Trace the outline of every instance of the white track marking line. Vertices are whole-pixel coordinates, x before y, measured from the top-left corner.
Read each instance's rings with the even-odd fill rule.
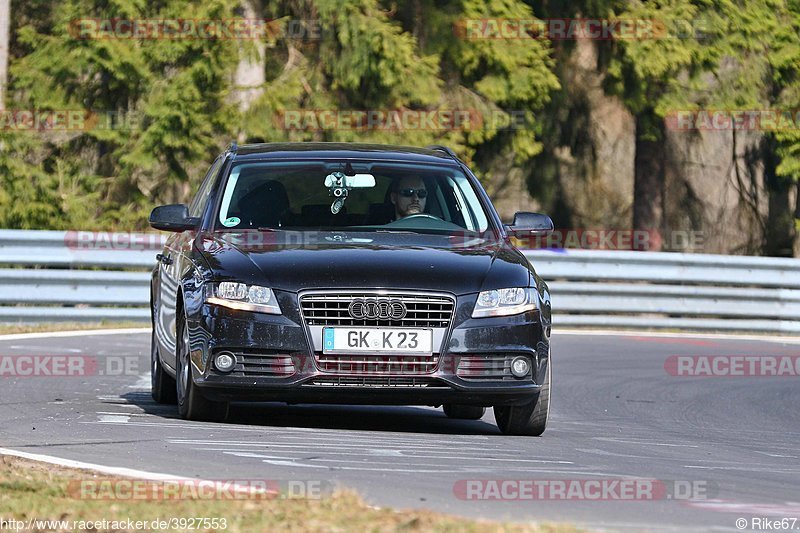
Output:
[[[690,465],[683,465],[683,468],[707,470],[737,471],[746,472],[759,472],[768,473],[791,474],[796,474],[800,473],[800,469],[791,469],[783,468],[778,465],[774,465],[774,468],[756,468],[732,466],[712,466]]]
[[[461,467],[444,467],[433,470],[424,470],[423,468],[436,465],[420,464],[420,468],[415,468],[414,465],[404,464],[404,468],[391,468],[395,463],[388,463],[374,460],[370,458],[360,461],[334,460],[318,458],[313,460],[335,463],[331,465],[314,464],[307,462],[301,462],[302,458],[293,459],[289,457],[264,455],[258,453],[229,451],[222,454],[248,458],[256,458],[265,463],[277,466],[283,466],[301,468],[310,468],[336,470],[376,471],[393,472],[417,472],[421,473],[446,471],[463,473],[476,472],[492,472],[498,469],[487,465],[483,467],[466,465]],[[514,471],[527,472],[539,472],[541,470],[522,467],[514,467]],[[337,466],[343,463],[352,463],[357,464],[366,463],[364,467]],[[368,466],[378,464],[387,465],[379,468],[372,468]],[[544,470],[547,472],[560,472],[558,471]]]
[[[12,456],[64,467],[92,471],[115,476],[153,481],[166,481],[209,485],[216,486],[218,482],[229,483],[225,480],[213,480],[198,478],[193,478],[162,473],[146,471],[121,467],[114,467],[65,459],[53,456],[24,452],[0,447],[0,455]],[[252,494],[264,494],[264,489],[232,482],[229,486],[231,490]]]
[[[187,428],[218,432],[239,432],[264,434],[266,428],[232,424],[194,423],[177,419],[163,419],[158,422],[130,422],[128,426],[156,427],[169,429],[174,428]],[[343,437],[350,439],[356,439],[363,435],[345,430],[338,433],[330,432],[321,434],[319,440],[329,444],[329,436],[334,438]],[[272,430],[283,432],[285,437],[290,437],[285,432],[294,431],[306,431],[306,428],[288,427],[271,427]],[[463,443],[473,443],[486,438],[485,436],[476,435],[468,437],[478,437],[473,439],[467,439],[456,441]],[[104,424],[100,421],[82,421],[81,424]],[[411,434],[405,433],[402,435],[419,435],[422,439],[426,434]],[[443,443],[452,446],[456,440]],[[300,434],[294,438],[303,438]],[[443,441],[426,441],[428,443]],[[315,427],[309,430],[314,431]]]
[[[797,459],[798,457],[797,456],[789,455],[775,454],[767,452],[754,450],[754,453],[762,454],[770,457],[781,458],[793,458]]]
[[[130,417],[125,415],[114,414],[110,415],[104,415],[99,416],[102,421],[110,423],[123,424],[128,423]]]
[[[434,449],[441,449],[449,452],[453,450],[454,442],[430,441],[416,441],[405,439],[400,436],[396,439],[388,439],[363,443],[350,442],[352,437],[346,433],[333,434],[321,439],[306,439],[299,435],[282,434],[278,431],[274,433],[270,433],[270,437],[280,439],[278,442],[288,445],[305,445],[311,447],[318,447],[324,444],[328,447],[334,445],[338,448],[368,448],[376,446],[393,446],[417,449],[429,448]],[[170,444],[189,444],[213,446],[271,446],[270,442],[265,442],[242,440],[229,440],[181,439],[169,439]],[[512,446],[503,446],[497,445],[492,448],[488,448],[484,446],[470,446],[471,442],[467,441],[458,441],[459,449],[489,452],[490,451],[505,451],[510,447],[517,451],[522,451]],[[299,443],[287,439],[300,439],[303,441]],[[127,414],[114,412],[108,414]]]
[[[644,439],[635,440],[615,438],[616,437],[593,437],[593,440],[597,440],[611,442],[623,443],[647,446],[683,447],[698,448],[698,445],[684,444],[665,443],[648,441]]]
[[[322,456],[327,455],[345,457],[365,457],[361,462],[367,461],[372,462],[375,456],[391,457],[400,457],[406,459],[442,459],[442,456],[434,455],[404,454],[398,450],[382,449],[365,450],[358,453],[346,452],[322,451],[310,448],[298,450],[274,450],[270,448],[268,451],[274,453],[281,453],[285,455],[269,457],[290,460],[289,454],[312,455]],[[493,458],[469,456],[449,456],[455,459],[467,459],[476,463],[482,462],[501,461],[505,463],[564,464],[574,465],[574,462],[503,458]],[[223,448],[201,447],[191,449],[197,451],[219,451],[232,454],[245,453],[250,453],[254,454],[261,453],[261,450],[231,450]],[[314,460],[325,461],[331,461],[335,460],[317,456]],[[388,465],[397,463],[384,463]]]
[[[277,466],[324,469],[328,469],[331,467],[324,465],[319,465],[300,463],[288,457],[263,455],[249,452],[223,452],[224,455],[228,455],[247,458],[258,458],[263,462]]]
[[[452,453],[452,447],[441,446],[417,445],[402,443],[387,442],[383,443],[371,443],[362,445],[354,444],[350,444],[332,443],[331,439],[328,439],[327,444],[335,446],[335,449],[325,451],[332,452],[358,451],[366,449],[374,449],[378,446],[394,449],[406,449],[410,451],[424,451],[444,453]],[[228,448],[231,447],[239,447],[270,448],[274,446],[298,448],[304,448],[312,450],[320,449],[319,443],[293,443],[292,441],[284,440],[270,443],[250,442],[234,442],[230,443],[220,442],[204,442],[178,441],[170,439],[167,441],[172,444],[179,444],[199,446]],[[474,450],[480,452],[486,452],[485,448],[459,446],[459,450]],[[493,451],[508,451],[505,449],[499,449]]]
[[[148,327],[149,328],[124,328],[112,329],[90,330],[72,330],[56,332],[44,332],[0,335],[0,341],[48,338],[71,337],[108,335],[149,333],[152,329]]]
[[[180,429],[201,430],[207,431],[211,428],[208,426],[199,424],[183,423],[154,423],[130,422],[126,426],[158,427],[166,429],[172,429],[176,428]],[[108,422],[97,420],[99,421],[83,421],[78,423],[85,424],[120,424],[117,422]],[[220,428],[213,428],[216,431]]]
[[[721,500],[711,500],[703,502],[690,502],[686,505],[697,508],[721,512],[737,513],[747,515],[757,515],[785,516],[796,517],[800,512],[800,503],[794,502],[787,502],[783,504],[759,503],[750,503]]]
[[[311,453],[340,454],[354,454],[369,453],[376,450],[387,450],[412,453],[439,453],[454,457],[462,455],[466,458],[472,458],[476,460],[524,460],[528,462],[555,464],[574,464],[573,462],[564,460],[522,459],[487,457],[458,453],[464,450],[475,450],[479,452],[484,452],[488,450],[481,448],[463,447],[459,446],[459,452],[454,452],[446,447],[416,446],[389,443],[378,445],[374,444],[364,445],[353,445],[335,444],[335,449],[322,449],[318,446],[313,444],[299,444],[286,441],[280,441],[272,443],[261,443],[257,442],[245,443],[232,443],[180,442],[168,438],[167,443],[199,446],[193,449],[218,450],[229,450],[233,447],[260,449],[285,448],[307,450]],[[507,455],[517,451],[509,448],[499,449],[492,450],[493,455],[499,453]]]
[[[24,452],[6,448],[0,448],[0,455],[6,455],[57,465],[62,467],[89,470],[106,474],[117,476],[155,481],[182,481],[193,480],[190,478],[162,473],[151,472],[121,467],[114,467],[60,458],[53,456]]]

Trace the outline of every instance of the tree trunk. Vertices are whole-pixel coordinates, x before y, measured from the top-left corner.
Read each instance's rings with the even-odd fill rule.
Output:
[[[634,166],[633,229],[639,231],[650,231],[652,236],[662,230],[663,222],[664,180],[664,160],[665,156],[663,126],[658,118],[649,114],[642,114],[636,116],[636,132]],[[651,238],[645,242],[640,239],[633,239],[634,243],[646,244],[645,250],[656,251],[661,250],[661,239]]]
[[[0,109],[5,109],[5,103],[7,88],[8,70],[10,35],[10,0],[0,0]]]
[[[257,40],[252,43],[256,48],[255,56],[243,56],[237,66],[234,82],[237,97],[241,111],[247,111],[255,100],[262,94],[264,84],[266,80],[265,73],[266,47],[264,43]],[[258,19],[263,18],[263,8],[260,0],[242,0],[241,5],[242,16],[247,19]]]
[[[764,165],[764,176],[768,197],[768,214],[765,233],[764,255],[780,257],[792,257],[794,252],[796,203],[793,198],[795,190],[795,186],[791,178],[777,175],[776,168],[780,161],[777,155],[774,136],[765,134],[762,142],[762,158]]]
[[[424,31],[425,26],[424,13],[422,2],[422,0],[413,0],[413,35],[418,43],[419,49],[424,51],[426,42]]]

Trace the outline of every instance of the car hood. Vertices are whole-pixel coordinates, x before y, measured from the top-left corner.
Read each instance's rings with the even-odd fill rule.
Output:
[[[230,279],[292,292],[308,289],[354,289],[377,288],[430,290],[463,294],[498,288],[530,285],[532,278],[532,269],[524,256],[506,241],[494,239],[453,237],[439,235],[362,233],[298,232],[232,232],[201,236],[197,242],[197,247],[211,268],[216,279]]]

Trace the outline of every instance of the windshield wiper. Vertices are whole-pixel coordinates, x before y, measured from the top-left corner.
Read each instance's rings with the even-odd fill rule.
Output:
[[[374,231],[377,233],[381,233],[402,234],[425,234],[416,231],[406,230],[399,230],[383,229],[379,229]]]

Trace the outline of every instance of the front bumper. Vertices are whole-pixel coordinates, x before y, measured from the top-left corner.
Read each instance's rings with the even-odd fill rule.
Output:
[[[220,401],[277,401],[291,403],[434,405],[449,403],[480,405],[513,405],[528,402],[538,395],[549,363],[549,328],[543,327],[537,310],[515,316],[469,319],[475,298],[458,298],[452,326],[442,336],[441,346],[437,346],[437,363],[432,371],[419,373],[323,371],[313,350],[314,342],[297,309],[296,296],[283,292],[277,296],[285,315],[280,316],[246,312],[205,304],[199,306],[197,315],[189,317],[191,350],[195,369],[194,382],[207,398]],[[222,350],[234,352],[259,350],[263,353],[281,353],[283,360],[291,359],[294,373],[284,376],[246,375],[242,372],[222,373],[213,368],[211,357]],[[465,357],[514,357],[520,355],[528,357],[532,370],[525,378],[480,379],[465,378],[459,366]]]

